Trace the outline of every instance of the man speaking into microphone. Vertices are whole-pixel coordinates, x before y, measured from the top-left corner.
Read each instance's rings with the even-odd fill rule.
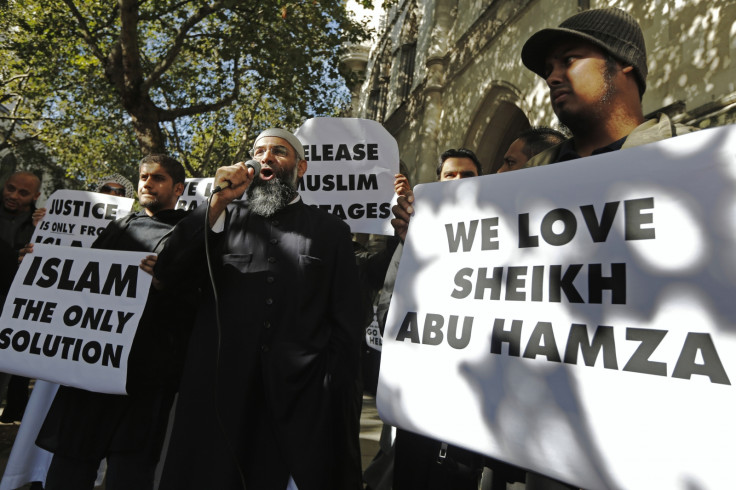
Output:
[[[349,228],[337,217],[302,202],[296,185],[307,170],[302,143],[289,131],[274,128],[263,131],[256,139],[250,154],[262,167],[240,163],[218,169],[214,183],[222,189],[214,193],[208,206],[200,206],[177,227],[156,265],[155,275],[165,288],[201,288],[206,292],[198,312],[184,370],[171,441],[160,489],[232,488],[321,490],[343,488],[344,470],[339,463],[346,434],[344,414],[337,413],[358,371],[361,328],[358,281]],[[211,265],[213,281],[208,278],[207,254]]]

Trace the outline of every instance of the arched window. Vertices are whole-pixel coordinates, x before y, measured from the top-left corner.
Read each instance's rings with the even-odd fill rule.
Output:
[[[498,84],[493,86],[476,110],[475,114],[468,132],[465,143],[467,147],[476,149],[476,153],[481,163],[484,175],[496,172],[503,163],[503,156],[510,145],[521,131],[529,128],[530,124],[524,112],[518,107],[519,101],[518,90],[505,84]]]

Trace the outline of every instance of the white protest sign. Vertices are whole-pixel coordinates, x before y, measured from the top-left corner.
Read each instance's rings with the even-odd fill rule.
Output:
[[[417,186],[415,206],[385,329],[377,399],[382,420],[541,473],[583,488],[674,489],[733,487],[732,462],[736,447],[736,389],[736,146],[736,125],[698,132],[653,144],[579,160],[497,175]]]
[[[36,378],[103,393],[125,394],[128,356],[146,301],[152,277],[140,269],[139,264],[149,252],[129,252],[36,244],[33,253],[24,257],[6,300],[0,319],[0,371]]]
[[[318,206],[345,220],[353,232],[393,235],[393,230],[390,224],[394,177],[399,171],[399,157],[398,146],[394,138],[377,121],[349,118],[314,118],[307,121],[297,130],[296,135],[304,145],[305,157],[309,164],[308,169],[299,185],[299,191],[305,203]]]
[[[123,217],[130,213],[134,199],[103,194],[95,192],[72,190],[57,190],[48,198],[46,206],[47,211],[45,216],[36,226],[31,242],[36,243],[81,247],[89,247],[110,222]]]
[[[183,192],[176,204],[176,209],[183,209],[190,211],[194,209],[198,206],[206,202],[210,195],[214,184],[214,177],[209,177],[207,178],[189,178],[185,179],[185,187]]]

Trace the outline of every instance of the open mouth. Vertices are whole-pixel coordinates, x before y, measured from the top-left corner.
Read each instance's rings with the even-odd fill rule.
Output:
[[[275,175],[272,169],[271,169],[267,167],[262,167],[261,170],[260,174],[260,178],[265,181],[271,180]]]

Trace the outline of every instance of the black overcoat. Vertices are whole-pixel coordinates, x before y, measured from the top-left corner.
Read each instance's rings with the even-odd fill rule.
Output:
[[[37,445],[49,451],[73,458],[100,460],[110,451],[149,451],[148,457],[156,458],[161,448],[165,426],[178,382],[193,311],[191,297],[184,298],[157,292],[152,287],[129,356],[127,395],[116,395],[93,392],[61,385],[54,399],[36,441]],[[110,223],[93,244],[93,248],[127,251],[153,252],[157,246],[187,213],[181,210],[164,210],[151,217],[142,211]]]
[[[210,234],[211,260],[219,303],[220,327],[216,321],[214,296],[208,282],[204,252],[204,205],[179,224],[157,262],[156,275],[166,287],[200,287],[209,291],[195,321],[180,389],[174,428],[162,480],[161,489],[243,488],[284,489],[290,474],[300,490],[324,490],[336,487],[335,448],[341,439],[340,414],[334,411],[352,391],[345,388],[357,378],[361,327],[359,283],[349,229],[340,219],[298,200],[268,219],[250,212],[246,202],[235,203],[229,206],[224,233]]]

